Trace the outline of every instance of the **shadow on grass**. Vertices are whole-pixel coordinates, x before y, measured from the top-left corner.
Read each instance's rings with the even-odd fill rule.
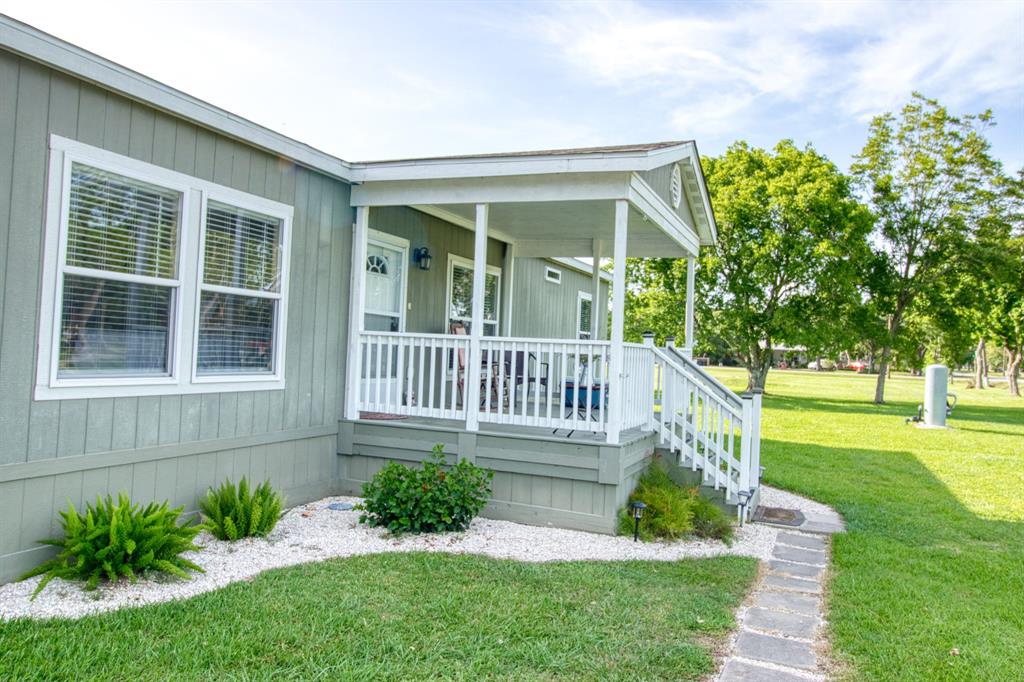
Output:
[[[891,679],[893,670],[901,670],[901,679],[1014,679],[1020,662],[1007,652],[1024,637],[1024,523],[980,517],[970,509],[912,452],[791,442],[766,439],[761,443],[767,483],[798,492],[835,507],[845,518],[849,532],[834,537],[832,578],[829,597],[829,617],[838,652],[851,658],[855,668],[865,679]],[[778,398],[773,398],[772,407],[852,412],[895,413],[899,405],[876,408],[852,401]],[[993,409],[988,421],[998,421],[1014,411]]]

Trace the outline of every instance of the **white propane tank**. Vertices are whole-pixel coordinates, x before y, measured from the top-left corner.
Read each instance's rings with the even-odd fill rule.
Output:
[[[946,366],[939,364],[928,365],[925,371],[925,388],[923,421],[926,427],[944,428],[946,424],[947,392],[948,380],[948,370]]]

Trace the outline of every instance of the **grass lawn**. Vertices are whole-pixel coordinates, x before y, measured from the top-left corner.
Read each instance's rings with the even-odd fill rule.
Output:
[[[888,383],[886,407],[871,404],[875,377],[849,374],[772,370],[764,403],[762,464],[767,467],[765,481],[830,504],[844,515],[850,532],[835,538],[833,579],[829,609],[834,645],[856,678],[886,680],[1024,680],[1024,400],[1010,398],[1004,387],[983,391],[967,390],[960,380],[954,389],[960,400],[947,431],[923,430],[903,424],[923,399],[923,380],[898,376]],[[746,384],[742,371],[714,369],[714,373],[736,389]]]
[[[474,557],[420,554],[366,556],[277,570],[188,601],[126,610],[76,621],[14,622],[0,625],[0,679],[244,680],[285,679],[359,680],[448,679],[581,679],[614,680],[697,679],[712,669],[714,651],[734,624],[733,612],[752,582],[757,562],[735,557],[673,562],[649,562],[528,564]]]

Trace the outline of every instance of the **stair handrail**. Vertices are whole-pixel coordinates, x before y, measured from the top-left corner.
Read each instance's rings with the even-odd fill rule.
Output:
[[[692,360],[683,354],[677,347],[670,345],[664,349],[671,352],[672,358],[665,358],[663,349],[655,349],[663,352],[663,359],[675,360],[680,365],[679,370],[694,380],[705,384],[705,390],[724,400],[737,410],[742,410],[742,398],[726,386]]]

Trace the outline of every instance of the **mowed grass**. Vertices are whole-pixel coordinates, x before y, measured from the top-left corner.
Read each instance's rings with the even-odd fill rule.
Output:
[[[592,562],[529,564],[476,557],[418,553],[364,556],[272,571],[188,601],[131,609],[74,621],[16,622],[0,624],[0,678],[23,680],[63,679],[88,680],[310,680],[507,679],[670,680],[699,678],[713,669],[713,656],[734,624],[734,610],[750,586],[756,571],[755,560],[734,557],[674,562]]]
[[[872,405],[875,377],[841,372],[771,371],[764,403],[762,464],[767,467],[764,481],[833,505],[845,517],[850,532],[834,538],[834,576],[828,603],[833,643],[855,679],[890,680],[1024,680],[1024,400],[1010,397],[1005,388],[969,391],[960,380],[952,389],[960,398],[946,431],[919,429],[903,423],[923,399],[923,379],[897,375],[888,383],[886,406]],[[741,370],[716,370],[712,372],[736,389],[746,383]]]

